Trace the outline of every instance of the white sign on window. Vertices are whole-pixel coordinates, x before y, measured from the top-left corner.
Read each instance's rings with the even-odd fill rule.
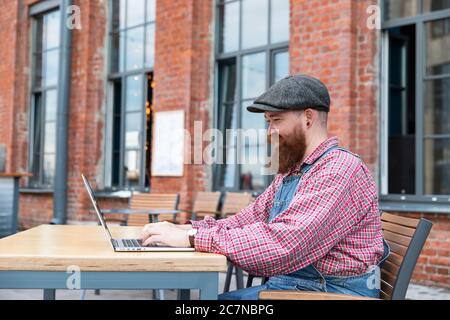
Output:
[[[184,113],[183,109],[178,111],[156,112],[154,118],[154,136],[152,152],[152,176],[183,176],[184,152]]]

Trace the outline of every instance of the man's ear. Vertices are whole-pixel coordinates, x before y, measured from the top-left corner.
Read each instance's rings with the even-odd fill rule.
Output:
[[[309,128],[312,126],[315,116],[314,118],[314,111],[311,109],[306,109],[304,112],[305,115],[306,127]]]

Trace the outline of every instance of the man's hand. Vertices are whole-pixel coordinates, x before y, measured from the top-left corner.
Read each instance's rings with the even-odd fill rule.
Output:
[[[167,222],[161,222],[157,223],[147,224],[143,229],[141,237],[142,242],[143,246],[147,246],[151,244],[155,244],[159,245],[175,247],[191,247],[186,229],[179,228],[177,225]]]

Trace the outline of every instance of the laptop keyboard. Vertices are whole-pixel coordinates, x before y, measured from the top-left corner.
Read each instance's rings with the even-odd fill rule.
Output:
[[[122,241],[125,247],[141,247],[142,245],[142,241],[138,239],[123,239]]]

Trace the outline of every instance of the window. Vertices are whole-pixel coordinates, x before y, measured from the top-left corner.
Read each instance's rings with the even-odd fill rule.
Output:
[[[388,202],[420,202],[425,206],[430,203],[434,206],[450,203],[450,1],[412,0],[408,1],[384,1],[383,44],[383,78],[385,79],[382,92],[383,102],[382,114],[383,118],[381,168],[381,200]]]
[[[31,107],[30,128],[30,170],[33,175],[29,181],[30,187],[37,188],[52,188],[54,180],[56,153],[56,123],[59,67],[60,41],[60,31],[61,15],[59,10],[52,11],[33,15],[32,67],[32,86]]]
[[[246,107],[274,83],[287,75],[289,71],[289,57],[288,53],[289,31],[289,0],[234,0],[234,1],[217,1],[218,23],[218,40],[216,53],[218,69],[218,102],[216,108],[216,126],[225,134],[227,129],[265,129],[266,125],[263,116],[247,112]],[[269,183],[270,177],[261,175],[260,171],[261,165],[250,160],[241,165],[237,165],[237,156],[241,155],[247,159],[255,159],[258,154],[261,143],[255,144],[246,143],[242,146],[242,150],[237,150],[238,146],[233,136],[225,136],[223,155],[224,164],[216,165],[214,169],[214,185],[217,190],[247,190],[262,191]]]
[[[109,79],[110,83],[109,113],[107,138],[105,189],[144,189],[149,186],[150,176],[150,167],[151,117],[154,55],[155,21],[156,0],[111,0],[110,53]]]

